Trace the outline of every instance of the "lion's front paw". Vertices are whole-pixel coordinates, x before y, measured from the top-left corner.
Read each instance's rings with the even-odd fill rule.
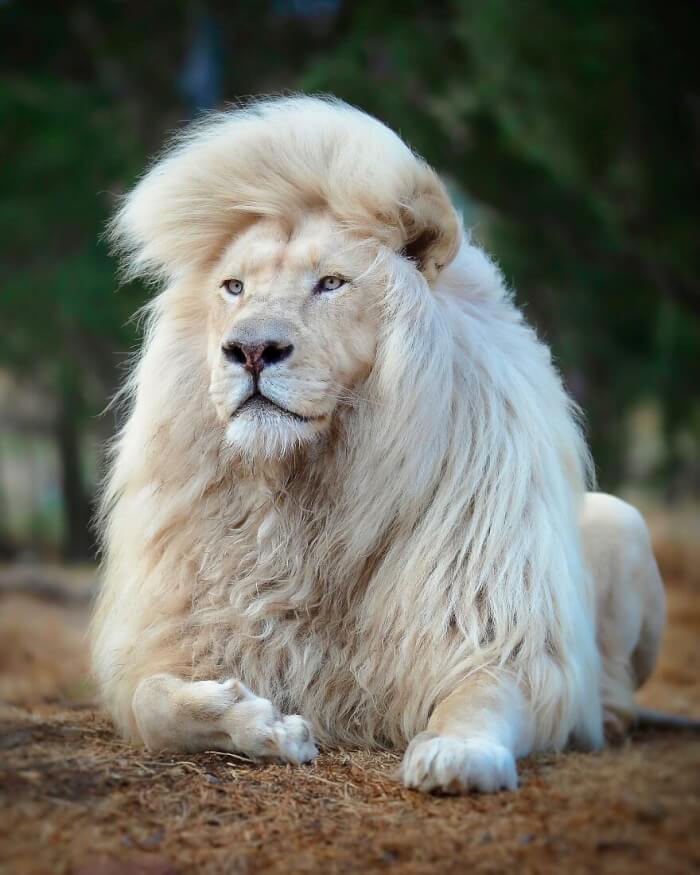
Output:
[[[297,764],[308,762],[312,760],[317,756],[318,752],[311,730],[307,722],[299,715],[284,716],[273,724],[270,741],[272,755],[285,761]]]
[[[401,777],[405,786],[426,792],[465,793],[470,791],[495,792],[503,789],[514,790],[517,786],[517,774],[514,756],[505,746],[480,738],[465,740],[449,736],[435,736],[424,733],[413,739],[406,752],[401,767]]]
[[[278,759],[297,764],[311,761],[318,753],[309,724],[300,715],[282,715],[269,700],[257,696],[239,681],[231,680],[221,684],[231,696],[231,703],[222,716],[220,723],[227,733],[231,741],[231,749],[240,752],[257,759]]]

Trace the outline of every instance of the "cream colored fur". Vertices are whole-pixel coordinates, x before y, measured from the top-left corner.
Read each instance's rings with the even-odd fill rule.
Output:
[[[428,790],[489,790],[516,786],[514,757],[534,750],[562,748],[569,741],[598,748],[604,735],[601,697],[617,696],[626,715],[637,676],[606,673],[607,644],[596,646],[595,591],[582,554],[579,523],[589,461],[575,416],[547,349],[523,320],[493,263],[464,236],[456,213],[435,173],[379,122],[337,101],[291,97],[212,117],[177,140],[126,199],[112,229],[131,274],[143,274],[161,285],[149,309],[143,353],[126,388],[132,410],[116,443],[103,501],[104,583],[94,623],[94,663],[105,701],[121,733],[151,746],[191,749],[213,746],[302,762],[316,754],[309,728],[325,744],[409,747],[402,772],[406,784]],[[224,350],[242,339],[273,341],[294,352],[261,372],[258,389],[270,402],[250,403],[254,378]],[[611,574],[629,531],[607,508],[608,555],[593,567],[599,591],[635,589],[627,565],[619,582]],[[324,275],[348,280],[338,290],[318,292]],[[233,298],[221,283],[241,279],[243,294]],[[634,640],[615,659],[629,662],[639,648]],[[629,536],[643,545],[644,524]]]

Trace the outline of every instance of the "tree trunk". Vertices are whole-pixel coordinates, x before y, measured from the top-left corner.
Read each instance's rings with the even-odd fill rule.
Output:
[[[92,554],[92,540],[89,533],[90,507],[83,481],[80,454],[80,435],[78,425],[80,409],[80,396],[77,387],[70,382],[64,389],[57,421],[57,442],[59,451],[64,514],[64,528],[63,555],[66,560],[77,560],[90,558]]]

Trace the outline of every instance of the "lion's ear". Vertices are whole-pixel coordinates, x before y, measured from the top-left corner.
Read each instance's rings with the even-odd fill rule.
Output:
[[[400,221],[402,237],[399,253],[414,262],[429,282],[434,281],[442,269],[448,265],[457,254],[463,235],[462,222],[451,201],[443,183],[431,168],[422,164],[415,189],[402,205],[400,211]]]

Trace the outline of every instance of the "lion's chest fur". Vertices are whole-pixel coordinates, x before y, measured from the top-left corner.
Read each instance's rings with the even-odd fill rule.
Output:
[[[436,689],[435,667],[440,665],[439,651],[445,647],[443,666],[448,659],[445,637],[419,641],[410,627],[410,614],[395,610],[398,601],[377,573],[384,547],[379,543],[375,555],[363,558],[350,556],[340,543],[327,543],[324,515],[305,514],[304,521],[289,519],[265,490],[250,493],[244,518],[232,527],[220,519],[212,542],[203,546],[192,613],[193,669],[196,677],[237,677],[259,695],[271,698],[280,710],[302,714],[314,724],[321,740],[357,744],[402,744],[423,725],[433,704],[426,691]]]

